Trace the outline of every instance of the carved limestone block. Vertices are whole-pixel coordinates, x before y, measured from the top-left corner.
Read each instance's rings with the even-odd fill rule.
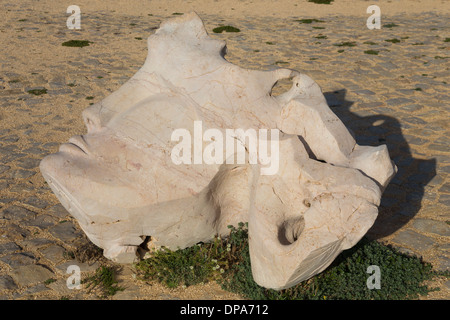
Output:
[[[177,249],[212,240],[215,235],[228,236],[227,225],[249,222],[249,241],[253,275],[257,283],[265,287],[277,289],[290,287],[324,270],[340,252],[355,245],[374,223],[382,192],[396,171],[385,146],[373,147],[358,145],[344,125],[329,108],[319,86],[307,75],[288,69],[265,71],[244,69],[227,61],[225,42],[209,37],[201,20],[194,12],[165,21],[148,40],[148,56],[142,68],[119,89],[82,112],[88,133],[81,136],[74,136],[55,153],[44,158],[40,166],[41,172],[58,199],[74,217],[92,242],[103,249],[106,257],[120,263],[130,263],[137,259],[136,250],[149,235],[154,245]],[[292,79],[292,89],[278,96],[271,95],[273,87],[280,79]]]

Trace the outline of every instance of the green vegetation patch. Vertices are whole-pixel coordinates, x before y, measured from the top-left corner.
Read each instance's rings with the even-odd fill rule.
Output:
[[[364,44],[373,45],[377,45],[377,43],[371,41],[367,41],[365,42],[364,43]]]
[[[136,268],[140,274],[141,279],[146,280],[157,280],[165,284],[170,288],[182,286],[189,286],[214,280],[218,280],[223,273],[230,268],[229,263],[237,259],[233,257],[234,252],[231,251],[231,244],[229,247],[226,240],[223,241],[219,238],[215,238],[213,242],[206,244],[201,243],[185,249],[173,251],[166,248],[162,248],[152,253],[152,257],[137,263]]]
[[[432,266],[416,257],[405,255],[392,248],[364,238],[354,247],[341,253],[327,269],[318,275],[291,288],[278,291],[264,288],[255,283],[252,276],[248,242],[248,231],[247,224],[240,223],[238,227],[229,226],[231,234],[225,239],[216,238],[210,243],[200,244],[183,250],[171,251],[166,249],[154,252],[152,257],[142,261],[136,265],[142,279],[156,279],[171,287],[184,286],[215,280],[226,290],[237,293],[248,299],[281,299],[285,300],[302,299],[324,300],[329,299],[369,300],[374,299],[386,300],[391,299],[416,299],[421,295],[425,295],[437,289],[427,287],[423,282],[439,276],[450,277],[450,272],[438,272],[432,271]],[[380,271],[380,289],[368,289],[367,282],[373,271],[369,272],[369,266],[378,266]]]
[[[398,25],[394,23],[391,23],[383,25],[383,27],[388,28],[398,27],[400,25]]]
[[[445,38],[444,42],[450,42],[450,38]]]
[[[96,270],[95,274],[83,280],[82,283],[86,285],[86,289],[89,289],[89,292],[96,288],[99,288],[103,294],[102,298],[103,297],[111,296],[119,291],[123,291],[125,288],[120,287],[115,279],[115,275],[116,271],[113,267],[101,266]]]
[[[394,38],[393,39],[389,39],[385,40],[386,42],[397,43],[401,42],[401,40]]]
[[[335,46],[342,47],[352,47],[356,46],[356,42],[341,42],[343,43],[335,44],[334,44]]]
[[[47,89],[43,88],[44,89],[32,89],[27,91],[27,93],[32,94],[37,96],[45,94],[47,94]]]
[[[65,42],[64,43],[63,41],[62,46],[73,47],[82,47],[89,46],[91,42],[92,44],[93,42],[86,40],[70,40]]]
[[[378,55],[379,51],[375,50],[368,50],[363,52],[366,54]]]
[[[228,26],[222,26],[214,28],[213,31],[215,33],[221,33],[225,31],[226,32],[240,32],[240,29],[237,28],[232,26],[226,25]]]
[[[320,23],[325,21],[321,20],[315,19],[296,19],[298,20],[294,20],[294,21],[304,24],[310,24],[314,22]]]

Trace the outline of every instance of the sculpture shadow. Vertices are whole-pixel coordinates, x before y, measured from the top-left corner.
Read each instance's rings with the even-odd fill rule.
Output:
[[[353,135],[358,144],[363,145],[377,146],[383,144],[387,145],[391,158],[397,166],[398,171],[384,191],[379,209],[379,214],[374,224],[367,234],[367,238],[378,239],[390,235],[406,224],[419,212],[424,195],[425,187],[436,174],[436,159],[420,159],[414,158],[409,145],[402,133],[402,127],[407,126],[407,123],[402,123],[394,117],[383,114],[361,116],[349,110],[355,102],[346,100],[346,88],[332,92],[325,92],[324,94],[330,107],[346,126]],[[371,104],[367,103],[366,107],[370,108]]]

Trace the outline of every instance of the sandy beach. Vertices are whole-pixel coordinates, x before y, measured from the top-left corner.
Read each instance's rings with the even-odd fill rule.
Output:
[[[194,11],[201,17],[210,36],[227,41],[227,60],[245,68],[260,69],[287,67],[307,74],[320,84],[331,108],[352,131],[360,144],[386,144],[400,171],[385,191],[376,223],[369,232],[370,237],[420,257],[442,271],[450,269],[450,128],[448,122],[450,115],[449,67],[450,57],[450,2],[443,0],[366,1],[336,0],[329,5],[312,3],[305,0],[268,1],[224,0],[79,1],[19,0],[1,4],[0,17],[0,176],[0,299],[97,299],[84,290],[72,291],[65,286],[65,267],[70,261],[65,253],[90,243],[75,221],[59,203],[39,172],[39,161],[46,155],[54,152],[72,136],[87,132],[80,113],[92,103],[99,101],[117,89],[141,67],[147,55],[147,39],[161,22],[174,16]],[[118,278],[128,288],[111,299],[242,299],[237,295],[224,291],[215,283],[174,290],[155,283],[151,286],[135,279],[131,268],[126,267]],[[366,27],[369,5],[378,5],[381,11],[381,29],[371,30]],[[81,29],[67,29],[68,5],[78,5],[81,10]],[[450,299],[450,282],[442,280],[433,284],[441,289],[421,299]],[[43,264],[55,282],[46,286],[33,268]],[[81,48],[64,47],[62,43],[73,39],[90,41],[91,45]],[[211,31],[220,25],[229,25],[239,28],[241,32],[216,34]],[[96,264],[83,263],[86,273],[96,269]],[[300,19],[316,19],[309,23]]]

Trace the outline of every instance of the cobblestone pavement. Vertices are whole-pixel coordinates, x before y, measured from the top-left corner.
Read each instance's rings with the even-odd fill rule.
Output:
[[[365,26],[367,15],[349,18],[329,16],[317,21],[302,21],[305,17],[289,19],[243,17],[238,20],[227,20],[213,15],[201,16],[212,37],[227,40],[229,53],[226,59],[243,67],[254,68],[289,67],[308,74],[320,84],[332,109],[354,133],[359,144],[386,144],[400,171],[385,191],[377,221],[369,232],[369,236],[422,257],[438,270],[450,270],[450,226],[449,87],[450,35],[447,15],[426,14],[419,16],[404,15],[383,18],[381,30],[370,30]],[[45,155],[57,151],[59,145],[73,135],[85,133],[80,112],[94,101],[98,101],[119,87],[141,67],[147,54],[146,39],[166,17],[150,15],[132,16],[103,12],[82,17],[82,30],[69,30],[66,26],[67,15],[56,16],[6,3],[1,16],[0,81],[0,299],[59,299],[63,297],[74,299],[97,299],[85,290],[69,290],[65,284],[67,266],[76,263],[85,273],[95,270],[102,262],[82,255],[90,244],[74,220],[58,202],[40,175],[38,164]],[[128,289],[116,295],[114,299],[174,299],[186,296],[182,291],[165,291],[155,296],[133,277],[133,270],[126,267],[119,277]],[[203,289],[201,299],[230,298],[213,285]],[[72,39],[92,41],[90,46],[82,48],[62,47],[62,42]],[[214,34],[211,29],[222,24],[238,27],[242,32]],[[449,294],[449,281],[440,284],[442,294]],[[37,96],[27,92],[33,89],[47,89],[46,93]],[[282,82],[277,90],[284,89]]]

